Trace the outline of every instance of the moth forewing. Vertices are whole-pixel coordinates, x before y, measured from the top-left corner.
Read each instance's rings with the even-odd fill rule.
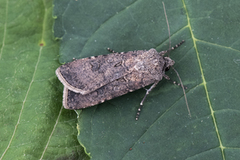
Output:
[[[85,94],[87,94],[87,92],[78,88],[75,87],[70,84],[64,77],[61,72],[61,67],[59,67],[55,72],[57,76],[60,81],[64,86],[64,89],[67,88],[77,93],[80,93],[84,95]]]
[[[162,52],[159,53],[154,49],[147,50],[149,51],[143,50],[133,51],[117,53],[113,53],[105,56],[100,55],[93,58],[86,58],[74,61],[63,65],[59,67],[56,71],[58,77],[64,86],[63,104],[65,108],[70,109],[80,109],[96,105],[105,101],[125,94],[136,90],[161,80],[165,74],[165,68],[171,66],[175,62],[168,57],[162,57]],[[89,87],[86,87],[80,92],[77,91],[81,88],[75,88],[78,86],[85,85]],[[86,80],[82,79],[79,81],[78,79],[74,80],[76,78],[80,77],[81,75],[88,78]],[[98,75],[102,78],[98,79],[90,79],[93,77],[97,77]],[[83,83],[81,85],[77,85],[75,81]],[[89,67],[80,68],[85,65]],[[92,83],[92,82],[99,80],[97,83]],[[98,67],[90,64],[97,64]],[[86,94],[81,94],[83,90]],[[108,75],[112,72],[112,76]],[[92,84],[87,84],[91,82]],[[90,75],[94,74],[94,76]]]
[[[63,84],[65,86],[69,89],[77,93],[80,93],[84,95],[94,91],[99,88],[129,73],[126,71],[126,67],[125,67],[120,63],[125,60],[124,59],[124,58],[128,59],[128,57],[127,56],[123,57],[123,54],[118,54],[114,53],[114,54],[94,56],[86,58],[76,60],[72,62],[63,65],[59,67],[56,71],[56,73],[59,79]]]

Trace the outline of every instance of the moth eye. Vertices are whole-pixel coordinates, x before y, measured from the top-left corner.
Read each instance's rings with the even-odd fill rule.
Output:
[[[171,68],[168,67],[164,70],[167,71]]]

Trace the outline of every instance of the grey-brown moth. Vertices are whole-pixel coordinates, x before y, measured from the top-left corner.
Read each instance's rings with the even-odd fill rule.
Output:
[[[56,74],[58,78],[64,86],[63,99],[63,106],[67,109],[80,109],[96,105],[103,102],[147,86],[153,84],[151,88],[155,87],[160,80],[164,77],[167,79],[169,79],[167,75],[165,74],[165,70],[174,65],[175,62],[170,58],[162,56],[168,51],[157,52],[154,48],[149,50],[141,50],[108,54],[109,55],[102,55],[80,59],[74,61],[61,66],[56,70]]]
[[[146,97],[153,88],[161,81],[163,77],[169,80],[170,79],[165,73],[166,70],[173,66],[175,62],[171,58],[164,56],[167,53],[181,45],[185,41],[182,41],[177,45],[165,51],[158,52],[154,49],[146,50],[139,50],[133,51],[112,53],[107,55],[102,55],[79,59],[61,66],[55,71],[58,78],[64,86],[63,97],[63,106],[67,109],[81,109],[99,104],[103,102],[136,90],[152,84],[152,86],[147,91],[140,104],[141,107]],[[136,119],[137,121],[141,109],[139,107]],[[181,84],[184,91],[182,83]]]

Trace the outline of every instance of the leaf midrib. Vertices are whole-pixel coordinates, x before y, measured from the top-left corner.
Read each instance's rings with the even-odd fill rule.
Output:
[[[190,34],[191,34],[194,46],[197,56],[197,58],[201,74],[201,76],[203,81],[203,85],[205,90],[207,100],[211,114],[213,121],[217,136],[219,142],[219,146],[221,150],[223,160],[225,160],[224,149],[224,145],[223,147],[222,142],[219,132],[216,120],[214,113],[215,112],[212,107],[210,99],[208,92],[207,83],[205,79],[205,77],[201,63],[201,61],[197,47],[196,42],[197,40],[194,35],[192,31],[191,22],[190,24],[190,19],[186,5],[184,0],[182,0],[183,6],[185,10],[187,18],[188,25],[187,25],[189,28]]]

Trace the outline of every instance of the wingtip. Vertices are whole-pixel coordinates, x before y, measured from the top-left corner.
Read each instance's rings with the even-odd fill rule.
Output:
[[[88,94],[88,92],[77,88],[69,84],[66,80],[61,73],[60,68],[61,67],[58,67],[55,72],[59,80],[64,86],[65,87],[70,90],[76,93],[79,93],[83,95]]]

